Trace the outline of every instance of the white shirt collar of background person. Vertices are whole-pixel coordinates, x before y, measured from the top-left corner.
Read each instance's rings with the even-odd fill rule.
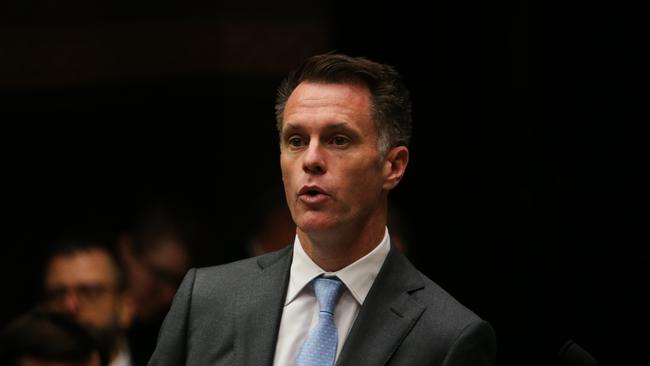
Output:
[[[294,241],[293,254],[288,288],[282,315],[274,359],[274,365],[288,365],[292,364],[309,332],[318,322],[319,307],[312,289],[308,284],[315,278],[321,275],[328,276],[337,276],[346,286],[337,304],[334,319],[338,333],[337,359],[362,305],[390,250],[390,237],[387,227],[382,241],[368,254],[340,270],[335,272],[327,272],[314,263],[304,250],[297,236]]]
[[[128,346],[124,345],[124,346],[119,348],[118,354],[116,356],[109,364],[109,366],[132,366],[133,364],[130,356],[130,352],[128,348]]]

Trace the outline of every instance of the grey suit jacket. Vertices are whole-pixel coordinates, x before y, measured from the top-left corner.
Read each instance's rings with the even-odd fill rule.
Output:
[[[181,285],[160,331],[157,346],[148,366],[205,365],[237,365],[272,366],[281,316],[288,284],[292,255],[292,245],[284,249],[258,257],[219,266],[190,270]],[[495,336],[491,326],[462,305],[441,288],[414,268],[410,262],[396,249],[392,248],[371,289],[346,340],[336,366],[407,365],[492,365],[495,357]]]

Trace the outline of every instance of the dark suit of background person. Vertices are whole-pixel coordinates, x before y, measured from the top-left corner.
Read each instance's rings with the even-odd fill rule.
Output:
[[[364,59],[332,54],[311,57],[290,76],[280,88],[276,110],[281,142],[281,167],[287,202],[297,227],[297,236],[294,245],[269,254],[221,266],[190,270],[181,285],[160,332],[158,343],[149,365],[272,365],[285,319],[287,291],[292,273],[292,262],[297,248],[326,273],[334,275],[385,243],[387,203],[388,192],[398,184],[408,163],[407,145],[411,129],[409,96],[394,68]],[[495,355],[495,337],[491,326],[459,303],[442,289],[414,268],[393,245],[388,244],[387,255],[362,304],[336,359],[336,365],[492,365]]]

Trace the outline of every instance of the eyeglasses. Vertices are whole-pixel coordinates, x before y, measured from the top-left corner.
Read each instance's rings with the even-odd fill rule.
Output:
[[[96,284],[80,284],[76,286],[67,287],[63,286],[59,286],[47,289],[45,294],[48,302],[56,304],[64,302],[69,293],[75,295],[79,302],[86,303],[94,303],[108,293],[116,290],[114,288],[104,284],[94,283]]]

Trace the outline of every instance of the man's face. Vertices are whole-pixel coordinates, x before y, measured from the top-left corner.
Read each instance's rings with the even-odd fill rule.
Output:
[[[131,248],[126,248],[130,251],[126,255],[125,261],[133,294],[137,304],[137,315],[142,319],[154,318],[166,314],[178,287],[189,267],[190,261],[187,250],[184,245],[172,238],[161,240],[158,245],[139,256],[135,254]]]
[[[386,186],[387,167],[378,150],[378,134],[370,112],[370,94],[366,88],[353,84],[332,84],[303,82],[293,92],[286,103],[281,134],[281,167],[287,201],[293,218],[300,231],[316,233],[334,228],[358,227],[380,213],[382,206],[382,198],[391,187]]]
[[[48,266],[45,279],[45,288],[49,308],[55,311],[65,313],[89,328],[93,332],[99,333],[114,332],[119,328],[124,305],[122,295],[118,292],[116,273],[108,254],[100,250],[91,250],[78,252],[68,255],[60,255],[53,258]]]

